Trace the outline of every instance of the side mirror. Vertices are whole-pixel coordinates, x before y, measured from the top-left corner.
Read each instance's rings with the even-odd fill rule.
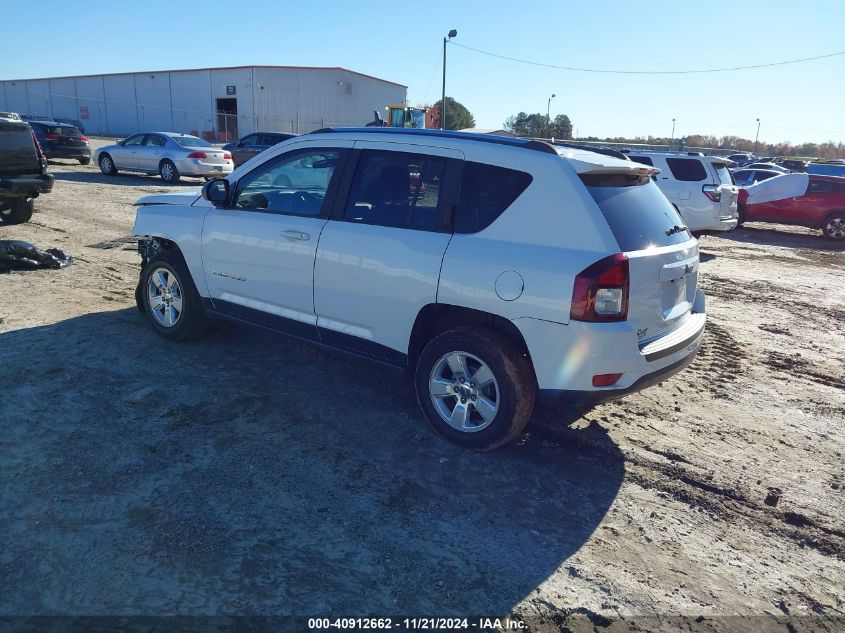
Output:
[[[229,184],[228,180],[222,179],[216,179],[206,182],[202,189],[202,197],[218,207],[225,207],[228,201],[229,195]]]

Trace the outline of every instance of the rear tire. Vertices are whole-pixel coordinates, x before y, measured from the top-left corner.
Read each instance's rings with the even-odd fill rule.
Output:
[[[161,178],[164,182],[171,183],[179,182],[180,175],[174,163],[167,158],[160,163],[159,172]]]
[[[174,250],[162,251],[150,260],[141,272],[139,284],[142,305],[145,313],[156,332],[166,338],[174,340],[187,340],[196,338],[203,333],[206,320],[201,298],[196,289],[189,271],[180,253]]]
[[[86,165],[90,164],[91,160],[91,158],[82,158],[78,160],[81,165]]]
[[[99,157],[98,162],[100,168],[102,173],[106,175],[113,176],[118,174],[118,171],[115,165],[111,156],[107,154],[104,154]]]
[[[746,213],[745,204],[738,204],[738,219],[737,228],[741,227],[745,222],[747,217]]]
[[[461,327],[446,331],[435,337],[425,346],[417,362],[414,381],[418,402],[429,424],[441,435],[453,442],[476,451],[492,450],[509,442],[520,434],[532,415],[536,390],[531,365],[521,349],[509,339],[493,329]]]
[[[824,236],[830,239],[837,240],[841,240],[845,239],[845,212],[840,211],[832,214],[826,219],[822,229]]]
[[[0,219],[3,223],[11,225],[24,223],[30,220],[34,211],[34,199],[14,198],[7,202],[5,206],[0,206]]]

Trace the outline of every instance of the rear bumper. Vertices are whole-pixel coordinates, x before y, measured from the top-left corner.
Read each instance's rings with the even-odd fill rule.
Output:
[[[660,381],[680,370],[694,358],[701,344],[706,323],[703,293],[698,290],[692,311],[671,331],[657,339],[640,342],[630,323],[587,323],[572,321],[566,325],[534,319],[517,319],[513,321],[523,335],[534,367],[538,388],[544,398],[568,400],[578,399],[596,402],[616,399]],[[593,387],[592,380],[595,375],[622,374],[613,385],[606,387]]]
[[[34,197],[40,193],[48,193],[53,189],[54,177],[52,174],[35,174],[31,175],[26,175],[7,177],[0,176],[0,197]]]
[[[53,158],[70,158],[74,159],[87,158],[91,158],[91,147],[52,147],[45,150],[45,154],[48,159]]]
[[[181,175],[196,176],[225,176],[230,174],[235,169],[231,161],[225,164],[203,162],[202,159],[185,159],[177,163],[177,169]]]

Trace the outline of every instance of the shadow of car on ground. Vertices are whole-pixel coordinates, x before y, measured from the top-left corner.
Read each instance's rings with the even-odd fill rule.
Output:
[[[183,177],[175,183],[165,183],[158,175],[131,174],[122,172],[115,176],[106,175],[100,172],[88,169],[79,171],[50,171],[56,181],[63,181],[98,184],[132,186],[148,186],[152,184],[164,187],[188,187],[197,188],[202,186],[205,181],[200,177]]]
[[[845,251],[845,241],[837,241],[824,237],[820,230],[810,229],[785,225],[747,222],[733,231],[719,233],[718,237],[734,241],[754,244],[795,248],[812,249],[823,251],[838,252]]]
[[[5,445],[0,519],[4,546],[0,565],[4,582],[0,613],[170,614],[174,613],[257,614],[505,613],[554,572],[588,540],[615,499],[624,476],[624,456],[599,426],[564,430],[554,438],[532,429],[516,444],[480,455],[450,444],[428,429],[399,371],[249,328],[213,328],[204,340],[179,345],[157,337],[134,308],[86,315],[49,325],[0,334],[0,364],[7,368],[0,417]]]

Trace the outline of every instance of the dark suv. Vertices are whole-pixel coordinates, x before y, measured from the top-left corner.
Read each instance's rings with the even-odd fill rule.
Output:
[[[259,132],[248,135],[236,142],[228,144],[222,148],[232,153],[234,165],[236,168],[270,147],[296,136],[295,134],[277,133],[263,133]]]
[[[16,224],[28,221],[33,214],[33,199],[41,193],[51,192],[54,179],[52,175],[46,173],[47,161],[40,147],[32,129],[27,123],[0,118],[0,221],[7,224]]]
[[[76,159],[85,166],[91,162],[91,148],[87,138],[73,125],[51,121],[28,121],[34,132],[47,158],[63,158]]]

